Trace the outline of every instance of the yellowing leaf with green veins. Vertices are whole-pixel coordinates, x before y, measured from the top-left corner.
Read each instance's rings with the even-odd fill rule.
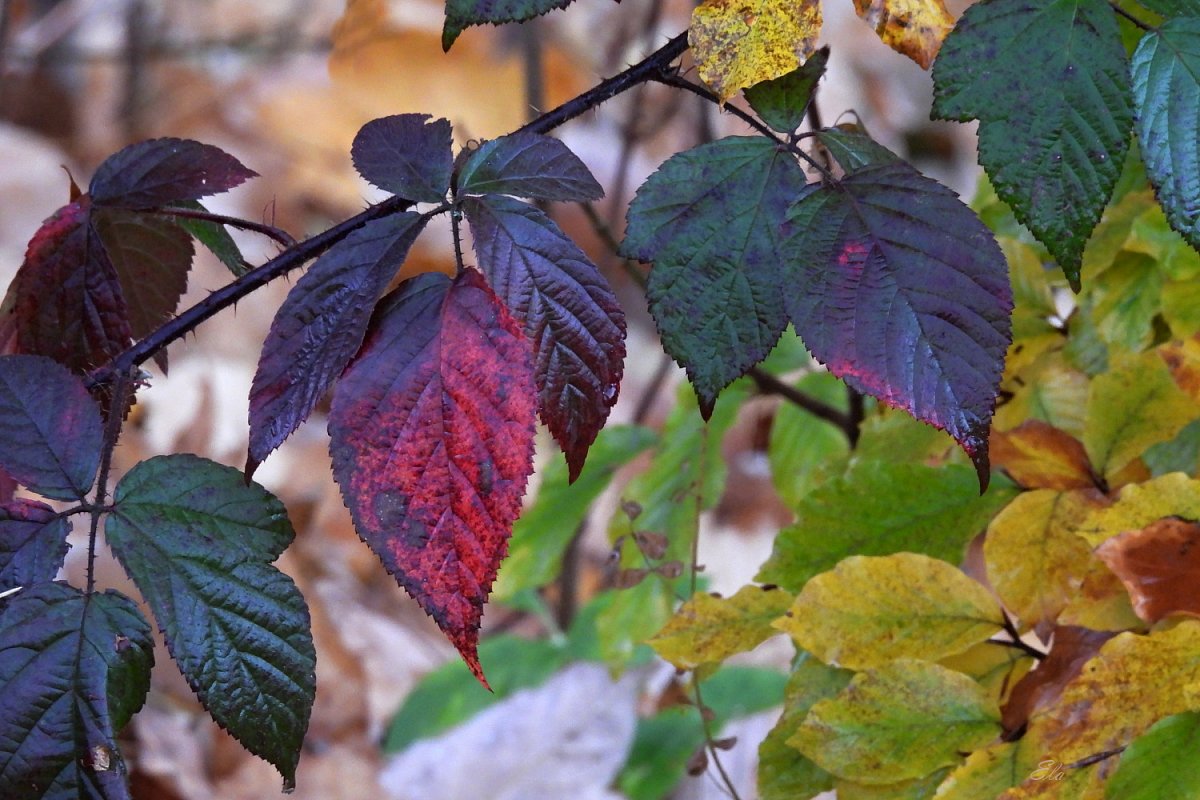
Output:
[[[921,778],[893,783],[878,785],[865,784],[846,780],[837,780],[834,784],[837,800],[928,800],[950,770],[944,768]]]
[[[1067,362],[1060,350],[1046,353],[1021,374],[1019,382],[1007,375],[1002,388],[1013,393],[1011,399],[997,408],[992,425],[1001,430],[1010,430],[1030,418],[1042,420],[1076,437],[1081,436],[1085,425],[1084,409],[1088,395],[1089,383],[1088,376]]]
[[[835,776],[865,784],[887,784],[924,777],[937,769],[960,762],[959,752],[968,752],[989,743],[1000,732],[999,710],[982,687],[964,675],[931,662],[904,658],[858,674],[837,697],[817,703],[789,743]]]
[[[807,583],[784,618],[774,624],[789,633],[799,646],[826,662],[853,669],[876,667],[898,657],[937,659],[964,651],[1003,628],[1002,609],[986,589],[949,563],[909,552],[879,557],[854,556],[841,561],[834,570],[816,576]]]
[[[981,685],[995,702],[1002,703],[1006,700],[1014,687],[1034,665],[1034,659],[1023,651],[1007,644],[985,641],[977,644],[961,653],[938,660],[941,665],[967,675]]]
[[[1091,545],[1075,532],[1092,513],[1109,505],[1104,496],[1095,490],[1077,490],[1062,492],[1044,489],[1027,492],[1018,496],[991,521],[984,544],[984,555],[989,581],[1006,606],[1025,623],[1053,622],[1076,594],[1094,558]]]
[[[962,764],[952,771],[938,788],[935,798],[939,800],[977,800],[997,797],[1004,791],[1025,781],[1038,767],[1038,754],[1026,738],[1010,742],[997,742],[971,753]]]
[[[1185,426],[1200,415],[1200,406],[1177,386],[1162,359],[1154,351],[1115,359],[1109,371],[1094,378],[1089,389],[1086,411],[1087,424],[1082,439],[1093,465],[1106,476],[1112,476],[1154,444],[1170,440]]]
[[[750,650],[779,632],[771,623],[785,614],[792,601],[791,594],[781,589],[747,585],[730,598],[720,598],[700,591],[681,606],[661,630],[647,642],[663,658],[680,669],[693,669],[701,664],[722,661],[733,654]]]
[[[1200,622],[1189,620],[1169,630],[1159,630],[1146,635],[1123,633],[1108,641],[1052,705],[1034,712],[1030,719],[1027,735],[1043,749],[1044,757],[1068,764],[1098,754],[1124,747],[1161,718],[1195,708],[1198,697],[1196,691],[1200,678]]]
[[[814,51],[822,23],[820,3],[816,0],[706,0],[693,11],[689,33],[689,43],[697,63],[700,77],[724,102],[743,88],[790,73],[802,64]]]
[[[1174,516],[1190,520],[1200,520],[1200,480],[1193,479],[1182,473],[1173,473],[1139,484],[1132,484],[1123,488],[1112,505],[1090,514],[1081,524],[1078,532],[1094,547],[1115,535],[1128,531],[1139,530],[1164,517]]]
[[[937,54],[945,37],[954,28],[954,20],[941,0],[853,0],[858,15],[872,27],[883,42],[896,51],[908,57],[925,69],[929,68]]]

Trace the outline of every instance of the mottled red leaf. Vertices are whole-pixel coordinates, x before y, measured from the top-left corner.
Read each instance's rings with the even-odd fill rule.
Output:
[[[131,208],[148,208],[185,200],[193,200],[226,191],[257,175],[232,156],[217,147],[190,140],[163,138],[130,145],[105,160],[96,171],[89,186],[89,193],[97,205]]]
[[[513,134],[486,142],[470,155],[462,168],[457,185],[460,194],[505,194],[542,200],[565,201],[598,200],[604,196],[603,190],[583,162],[562,142],[551,137],[526,132]]]
[[[787,263],[795,265],[794,290],[785,294],[789,316],[811,353],[852,386],[951,434],[973,460],[983,488],[989,479],[988,432],[1010,334],[1011,291],[1005,258],[985,225],[950,191],[900,160],[863,166],[794,203],[785,226]]]
[[[250,394],[249,413],[250,429],[247,476],[307,418],[316,404],[361,346],[374,306],[405,259],[410,247],[425,225],[426,218],[413,212],[367,223],[317,260],[289,293],[274,320],[264,344]]]
[[[1193,521],[1174,518],[1164,518],[1140,530],[1123,533],[1104,541],[1095,552],[1120,579],[1130,594],[1135,614],[1151,624],[1174,613],[1200,617],[1200,594],[1196,591],[1200,583],[1200,525]]]
[[[571,481],[577,477],[584,464],[588,450],[615,404],[623,371],[626,332],[624,315],[609,285],[589,259],[545,214],[528,204],[501,195],[467,200],[464,204],[480,266],[495,291],[521,323],[533,346],[540,416],[565,452]]]
[[[17,481],[39,494],[61,500],[81,500],[92,486],[99,461],[102,427],[100,412],[80,380],[62,366],[42,357],[23,355],[0,356],[0,465]]]
[[[479,680],[485,683],[476,650],[482,609],[507,546],[531,469],[536,408],[530,349],[519,327],[477,271],[466,269],[453,282],[441,274],[423,274],[407,281],[381,301],[362,349],[336,385],[329,425],[334,473],[359,534],[387,568],[448,636]]]
[[[31,240],[23,263],[10,286],[6,305],[11,304],[16,330],[16,350],[21,353],[43,355],[82,373],[105,363],[129,345],[131,337],[128,312],[116,271],[91,220],[90,200],[86,196],[62,208],[46,221]]]
[[[451,147],[451,127],[448,120],[438,119],[431,122],[428,114],[401,114],[372,120],[360,129],[353,142],[351,153],[355,169],[371,184],[408,200],[438,203],[443,201],[449,188],[453,161]]]
[[[52,581],[63,563],[68,549],[67,537],[69,529],[67,518],[59,515],[54,509],[43,503],[25,499],[18,499],[0,505],[0,592],[16,587]]]

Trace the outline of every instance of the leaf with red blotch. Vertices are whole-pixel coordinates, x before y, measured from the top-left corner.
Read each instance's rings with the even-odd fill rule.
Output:
[[[866,165],[800,199],[790,209],[784,231],[793,289],[785,294],[789,317],[812,354],[851,386],[951,434],[974,462],[982,490],[989,479],[988,433],[1011,330],[1009,321],[1012,299],[1005,258],[986,226],[948,189],[899,160]]]
[[[81,381],[62,366],[44,357],[25,355],[0,356],[0,465],[18,482],[41,495],[67,501],[83,499],[93,484],[99,461],[102,433],[101,414]]]
[[[379,188],[414,202],[442,203],[449,188],[453,163],[451,147],[451,126],[447,119],[438,119],[431,122],[429,114],[401,114],[375,119],[363,125],[353,141],[351,153],[353,164],[362,177]]]
[[[518,325],[478,272],[467,268],[454,281],[433,272],[410,279],[382,300],[362,348],[335,388],[329,423],[334,474],[359,534],[399,582],[444,631],[478,679],[486,686],[477,655],[478,630],[485,602],[504,554],[532,466],[536,406],[530,347]]]
[[[1006,471],[1011,478],[1023,487],[1064,490],[1093,488],[1100,483],[1099,478],[1095,475],[1083,444],[1080,440],[1060,429],[1040,420],[1030,419],[1013,429],[1005,432],[993,430],[989,439],[990,453],[993,465]]]
[[[1122,582],[1130,594],[1134,611],[1142,619],[1152,624],[1172,614],[1200,616],[1200,600],[1197,596],[1196,587],[1200,578],[1200,523],[1171,517],[1159,520],[1139,530],[1126,532],[1105,540],[1095,552]]]
[[[604,192],[584,163],[561,141],[548,136],[525,132],[502,137],[484,143],[468,157],[460,173],[457,185],[459,194],[503,194],[553,201],[585,201],[602,199]]]
[[[91,219],[91,200],[85,196],[61,209],[45,222],[31,240],[23,263],[10,286],[6,306],[11,302],[16,330],[16,351],[23,353],[47,356],[77,372],[86,372],[107,362],[129,345],[132,336],[128,309],[116,270]]]
[[[117,206],[127,208],[148,208],[185,200],[194,200],[234,188],[257,174],[217,147],[190,140],[160,138],[130,145],[106,159],[93,175],[88,192],[97,206]]]
[[[70,527],[68,520],[46,504],[34,500],[18,499],[0,505],[0,592],[17,587],[52,581],[64,562],[68,547],[67,537]]]
[[[251,476],[258,465],[302,423],[361,346],[374,306],[403,262],[413,242],[424,227],[427,218],[412,212],[367,223],[318,259],[288,295],[276,315],[266,339],[250,393],[249,412],[250,437],[246,474]]]
[[[511,198],[493,195],[463,202],[480,265],[491,285],[522,325],[533,346],[539,408],[543,420],[565,452],[571,482],[580,474],[588,451],[616,401],[623,370],[626,331],[624,314],[606,280],[582,251],[539,209]]]

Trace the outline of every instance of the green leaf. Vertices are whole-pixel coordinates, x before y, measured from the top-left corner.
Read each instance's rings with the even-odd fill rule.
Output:
[[[826,46],[816,51],[794,70],[780,77],[760,82],[743,90],[745,98],[752,109],[768,126],[781,133],[790,133],[796,130],[803,122],[817,84],[824,74],[830,49]]]
[[[1142,253],[1121,251],[1109,267],[1091,283],[1092,292],[1085,305],[1084,313],[1090,313],[1100,337],[1107,343],[1136,351],[1150,345],[1155,335],[1154,318],[1160,313],[1163,276],[1154,259]]]
[[[433,737],[473,716],[485,708],[521,689],[540,685],[568,661],[564,648],[543,640],[530,640],[506,634],[484,639],[479,646],[480,661],[486,669],[492,691],[483,688],[463,661],[454,660],[425,675],[408,696],[392,720],[384,737],[383,749],[386,754],[403,750],[417,740]]]
[[[605,194],[584,163],[560,140],[537,134],[519,132],[485,142],[468,157],[459,174],[457,185],[458,194],[504,194],[541,200],[574,201],[600,200]]]
[[[859,673],[837,697],[816,703],[790,743],[833,775],[863,784],[884,784],[924,777],[941,767],[957,764],[961,753],[985,745],[1000,732],[1000,711],[982,688],[966,676],[933,663],[902,658],[875,669]]]
[[[0,605],[0,692],[5,710],[0,716],[0,798],[102,798],[106,800],[129,800],[126,766],[117,748],[116,735],[142,705],[149,689],[153,650],[150,627],[130,599],[111,591],[87,595],[63,583],[44,583],[22,590]]]
[[[115,508],[105,527],[109,545],[152,609],[172,655],[186,679],[215,720],[251,752],[273,763],[283,775],[285,788],[293,787],[295,770],[315,693],[315,658],[306,603],[291,579],[271,565],[295,536],[282,503],[255,483],[246,484],[240,471],[189,455],[159,456],[138,464],[125,475],[114,492]]]
[[[1189,423],[1200,415],[1200,408],[1174,381],[1169,370],[1157,353],[1151,351],[1121,358],[1106,372],[1096,377],[1090,384],[1086,413],[1087,425],[1082,438],[1093,467],[1106,476],[1112,476],[1152,445],[1172,439]]]
[[[825,479],[830,471],[839,470],[850,450],[847,438],[840,429],[793,404],[785,402],[778,407],[772,422],[767,451],[774,485],[784,503],[790,507],[797,507],[808,493]],[[845,411],[847,390],[840,380],[825,372],[808,374],[796,383],[797,390]],[[917,425],[925,430],[932,431],[928,426]]]
[[[524,21],[544,14],[552,10],[564,8],[573,0],[446,0],[444,25],[442,35],[442,46],[444,51],[448,51],[460,34],[469,26],[485,24],[499,25],[503,23]]]
[[[1083,248],[1118,180],[1129,144],[1133,115],[1127,61],[1114,13],[1104,0],[986,0],[969,8],[944,43],[932,70],[935,85],[934,118],[962,121],[979,119],[979,158],[997,192],[1055,257],[1074,288],[1078,289]]]
[[[758,784],[761,800],[806,800],[816,794],[832,788],[832,776],[787,744],[787,740],[794,734],[815,703],[835,696],[845,688],[853,676],[852,672],[828,666],[806,653],[802,653],[784,689],[784,709],[781,717],[759,747]]]
[[[853,554],[884,555],[901,551],[917,552],[952,561],[961,560],[966,543],[985,527],[989,519],[1015,495],[1015,488],[998,481],[981,498],[972,469],[956,465],[934,468],[911,464],[858,462],[846,474],[813,490],[797,508],[797,522],[777,535],[772,553],[755,580],[775,584],[798,592],[810,578],[833,567],[844,558]]]
[[[1189,800],[1200,795],[1200,761],[1194,757],[1200,745],[1200,712],[1193,711],[1167,717],[1154,724],[1147,732],[1132,742],[1121,756],[1116,771],[1108,781],[1105,797],[1111,800]]]
[[[1196,177],[1200,172],[1200,18],[1192,17],[1169,20],[1143,37],[1131,61],[1133,93],[1137,108],[1136,129],[1147,173],[1172,226],[1195,247],[1200,248],[1200,207],[1196,202],[1200,187]]]
[[[612,667],[625,667],[637,661],[643,653],[651,652],[642,644],[661,628],[670,615],[675,598],[667,581],[651,575],[634,587],[608,592],[609,599],[598,608],[595,620],[595,630],[600,658]]]
[[[666,350],[686,370],[699,399],[703,415],[710,416],[717,393],[767,355],[786,327],[785,295],[794,291],[781,268],[780,228],[789,204],[807,192],[804,173],[791,154],[763,136],[725,138],[672,156],[639,189],[628,210],[626,237],[620,248],[623,255],[654,263],[647,286],[648,303]]]
[[[1200,3],[1195,0],[1139,0],[1140,4],[1154,12],[1168,18],[1180,16],[1185,17],[1200,17]]]
[[[838,128],[827,128],[817,133],[818,139],[829,151],[845,172],[852,172],[870,166],[877,166],[897,162],[901,160],[897,155],[875,141],[863,131],[855,130],[845,130]]]
[[[235,277],[245,274],[249,269],[236,242],[224,225],[212,221],[181,217],[174,217],[173,221],[203,245],[226,266]],[[175,207],[190,208],[204,213],[208,210],[198,201],[174,202]]]
[[[588,460],[578,479],[572,484],[568,482],[568,470],[564,462],[554,458],[546,465],[536,499],[514,524],[508,555],[502,564],[491,595],[494,600],[508,601],[525,589],[541,587],[551,582],[560,570],[562,555],[586,519],[592,503],[608,485],[615,471],[655,442],[656,437],[649,429],[635,426],[610,426],[602,430],[590,449]]]
[[[799,646],[829,664],[855,669],[878,667],[896,658],[919,657],[935,660],[962,652],[1003,629],[1004,620],[1001,608],[988,589],[947,562],[908,552],[881,557],[852,556],[839,563],[834,570],[812,578],[798,595],[787,616],[776,623],[777,628],[787,631]]]
[[[793,600],[789,593],[774,587],[769,588],[747,585],[729,598],[716,597],[704,592],[698,592],[680,607],[664,627],[648,641],[659,655],[680,669],[694,669],[702,664],[723,661],[734,654],[751,650],[767,639],[780,633],[771,623],[784,615]]]

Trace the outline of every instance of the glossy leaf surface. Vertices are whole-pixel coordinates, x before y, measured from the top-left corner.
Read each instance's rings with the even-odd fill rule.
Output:
[[[945,42],[934,66],[935,97],[932,115],[945,120],[980,120],[979,158],[997,192],[1056,259],[1077,290],[1083,249],[1117,182],[1128,146],[1133,117],[1127,60],[1113,12],[1102,0],[987,0],[969,8]]]
[[[607,281],[589,259],[547,216],[535,207],[507,197],[495,196],[467,200],[464,204],[480,266],[489,283],[520,324],[533,347],[535,377],[540,415],[565,453],[572,480],[580,474],[588,450],[617,400],[625,357],[625,317]]]
[[[61,500],[80,500],[92,486],[99,461],[102,435],[100,412],[80,380],[63,367],[43,357],[16,355],[0,357],[0,464],[17,482],[42,495]]]
[[[361,346],[374,306],[403,262],[411,246],[424,227],[426,219],[412,212],[367,223],[319,258],[291,290],[276,315],[264,343],[250,393],[249,408],[250,431],[247,470],[248,475],[303,422]]]
[[[172,655],[193,690],[215,720],[251,752],[272,762],[283,775],[285,788],[294,786],[295,770],[315,693],[315,658],[306,603],[291,579],[271,565],[295,536],[282,504],[257,484],[247,485],[239,471],[190,455],[161,456],[139,463],[121,480],[114,493],[115,510],[105,524],[109,545],[152,609]]]
[[[87,595],[65,584],[46,583],[25,589],[0,604],[0,691],[6,712],[0,715],[0,797],[39,800],[78,798],[129,800],[127,770],[116,743],[116,735],[142,705],[149,689],[153,647],[150,628],[131,600],[112,591]]]
[[[461,169],[457,184],[459,194],[502,194],[552,201],[584,201],[601,199],[605,193],[584,163],[562,142],[551,137],[530,133],[517,133],[485,142],[471,154]]]
[[[483,680],[476,650],[482,610],[506,547],[531,468],[536,403],[529,346],[520,329],[478,272],[466,270],[454,282],[439,274],[425,274],[410,280],[384,299],[361,351],[336,387],[329,425],[334,473],[359,533],[401,585],[414,597],[457,647],[476,676]]]
[[[227,191],[258,175],[240,163],[237,159],[214,146],[194,141],[171,138],[163,138],[140,142],[127,147],[106,159],[96,171],[89,186],[89,193],[97,205],[131,208],[147,208],[179,201],[192,200]]]
[[[786,227],[785,262],[798,265],[794,283],[804,290],[785,292],[788,315],[811,352],[846,383],[951,434],[974,461],[982,488],[988,480],[987,436],[1010,334],[1011,293],[1005,259],[989,231],[954,194],[901,161],[864,167],[800,199],[790,210]]]
[[[438,203],[444,200],[450,185],[452,162],[450,122],[444,119],[432,120],[428,114],[400,114],[372,120],[360,129],[352,144],[351,155],[356,170],[371,184],[410,201]]]
[[[720,390],[768,354],[787,324],[784,294],[798,293],[779,265],[787,261],[778,233],[788,204],[806,191],[804,173],[791,155],[764,138],[729,137],[672,156],[639,189],[627,213],[628,226],[621,253],[654,264],[647,287],[648,302],[667,352],[685,368],[707,419]]]
[[[0,506],[0,592],[16,587],[52,581],[63,563],[68,549],[67,536],[70,526],[65,517],[59,517],[51,507],[39,502],[17,498]]]

